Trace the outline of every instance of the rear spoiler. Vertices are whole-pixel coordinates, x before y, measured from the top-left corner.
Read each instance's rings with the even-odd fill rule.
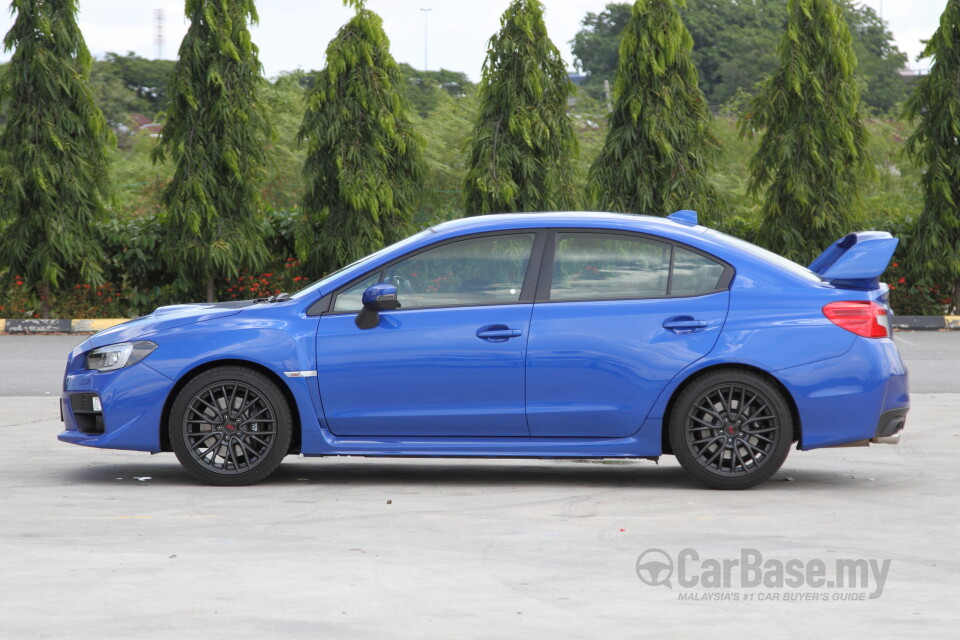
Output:
[[[811,263],[808,268],[835,285],[848,288],[865,289],[876,289],[879,285],[879,277],[885,270],[891,259],[899,241],[886,232],[878,231],[864,231],[849,234],[833,244]]]

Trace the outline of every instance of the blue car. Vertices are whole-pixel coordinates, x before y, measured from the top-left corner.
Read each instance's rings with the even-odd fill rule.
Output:
[[[600,213],[553,213],[480,216],[434,226],[331,274],[294,294],[240,302],[168,306],[85,339],[69,356],[62,395],[63,442],[105,448],[174,453],[190,475],[217,486],[249,484],[269,477],[286,455],[556,458],[648,458],[674,454],[687,472],[708,487],[740,490],[764,481],[781,467],[793,442],[800,450],[897,440],[909,406],[907,373],[892,339],[887,285],[878,282],[898,242],[885,232],[855,232],[834,243],[808,269],[748,243],[698,225],[695,212],[681,211],[666,218]]]

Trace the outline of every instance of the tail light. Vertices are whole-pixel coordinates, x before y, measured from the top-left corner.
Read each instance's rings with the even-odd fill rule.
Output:
[[[877,302],[869,301],[840,301],[827,304],[822,310],[825,316],[836,325],[857,335],[869,338],[885,338],[891,336],[891,324],[886,308]]]

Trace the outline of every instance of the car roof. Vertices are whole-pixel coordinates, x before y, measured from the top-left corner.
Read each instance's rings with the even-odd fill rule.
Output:
[[[706,231],[706,227],[679,222],[663,217],[645,215],[601,212],[568,212],[519,213],[495,214],[462,218],[441,223],[430,228],[435,232],[457,234],[474,231],[478,232],[499,229],[567,227],[610,228],[615,229],[619,228],[637,231],[647,230],[659,233],[669,230],[685,236],[700,235]]]

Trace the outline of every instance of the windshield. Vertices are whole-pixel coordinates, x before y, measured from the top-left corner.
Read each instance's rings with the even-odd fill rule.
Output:
[[[426,235],[435,233],[431,227],[420,232],[379,250],[358,260],[330,273],[308,285],[291,296],[292,299],[297,299],[305,295],[318,289],[322,289],[324,285],[346,271],[361,267],[361,266],[372,262],[383,255],[407,244],[413,243]]]

